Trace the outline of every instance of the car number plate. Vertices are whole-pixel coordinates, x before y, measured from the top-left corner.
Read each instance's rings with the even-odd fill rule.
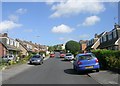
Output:
[[[92,68],[94,67],[92,66],[86,66],[85,68],[87,69]]]

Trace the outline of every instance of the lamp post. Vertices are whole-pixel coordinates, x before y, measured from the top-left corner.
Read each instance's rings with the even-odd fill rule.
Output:
[[[40,44],[38,44],[38,52],[40,55]],[[41,36],[36,36],[38,38]]]

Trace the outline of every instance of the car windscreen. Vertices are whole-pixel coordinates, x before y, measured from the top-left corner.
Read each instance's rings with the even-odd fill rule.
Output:
[[[92,56],[94,55],[88,54],[90,55],[83,55],[79,56],[79,60],[90,60],[96,57]]]
[[[66,56],[72,56],[72,54],[66,54]]]

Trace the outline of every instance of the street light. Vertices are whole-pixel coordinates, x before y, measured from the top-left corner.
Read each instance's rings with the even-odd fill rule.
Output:
[[[39,49],[38,53],[40,54],[40,44],[38,44],[38,51]],[[38,38],[41,36],[36,36]]]

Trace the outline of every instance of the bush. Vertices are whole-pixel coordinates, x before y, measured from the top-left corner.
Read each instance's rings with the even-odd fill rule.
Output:
[[[120,68],[120,51],[106,50],[93,50],[92,52],[95,54],[99,61],[101,68],[101,69],[105,69],[116,68]]]

